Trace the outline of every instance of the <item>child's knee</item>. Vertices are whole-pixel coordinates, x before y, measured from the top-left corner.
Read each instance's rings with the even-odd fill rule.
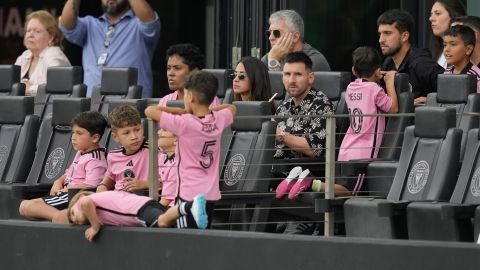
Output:
[[[28,213],[31,207],[31,201],[29,200],[23,200],[20,204],[19,208],[19,212],[21,216],[25,216],[29,214]]]
[[[66,211],[62,210],[64,211],[60,211],[54,214],[52,219],[52,223],[63,224],[68,224],[70,223],[68,219],[68,215],[67,211]]]
[[[166,222],[164,218],[161,217],[163,216],[159,216],[157,222],[157,226],[161,228],[165,228],[170,227],[170,224]]]

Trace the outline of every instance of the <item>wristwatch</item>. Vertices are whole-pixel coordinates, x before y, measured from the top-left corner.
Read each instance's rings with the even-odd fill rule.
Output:
[[[275,59],[272,59],[268,61],[268,66],[269,70],[281,70],[281,65],[279,61]]]

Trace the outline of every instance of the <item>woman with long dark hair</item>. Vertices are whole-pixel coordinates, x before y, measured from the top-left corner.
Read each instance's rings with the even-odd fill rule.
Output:
[[[432,7],[430,16],[429,20],[431,23],[432,32],[433,34],[431,38],[431,46],[430,44],[433,59],[437,61],[439,65],[445,68],[447,67],[447,63],[443,53],[444,44],[443,43],[443,36],[445,32],[449,29],[453,18],[466,15],[465,8],[461,1],[457,0],[437,0]]]
[[[233,81],[234,101],[268,101],[272,96],[272,94],[269,77],[268,70],[264,63],[255,57],[246,56],[240,59],[235,69],[234,73],[230,74]]]

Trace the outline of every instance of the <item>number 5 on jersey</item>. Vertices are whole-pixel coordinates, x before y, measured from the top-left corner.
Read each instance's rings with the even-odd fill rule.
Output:
[[[201,157],[204,159],[200,161],[200,164],[203,168],[208,169],[212,164],[214,158],[213,156],[214,152],[212,148],[216,145],[216,141],[215,140],[211,141],[205,141],[201,155]]]

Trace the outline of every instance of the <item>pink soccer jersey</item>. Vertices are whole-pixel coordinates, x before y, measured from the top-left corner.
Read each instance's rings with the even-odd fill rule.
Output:
[[[168,106],[167,105],[167,102],[171,100],[177,100],[178,98],[178,93],[179,92],[175,91],[174,92],[167,95],[161,98],[159,102],[159,106],[164,107]],[[221,104],[220,100],[215,96],[213,101],[212,102],[209,107],[211,108],[217,106]]]
[[[159,169],[159,176],[162,181],[162,191],[161,196],[164,198],[169,199],[173,201],[175,198],[177,190],[177,164],[175,159],[175,155],[169,158],[166,153],[159,152],[159,159],[158,163]]]
[[[102,225],[125,226],[139,226],[144,225],[138,220],[137,216],[138,212],[143,205],[152,199],[149,197],[136,195],[128,192],[120,191],[106,191],[85,196],[79,199],[75,206],[79,212],[83,212],[82,202],[88,197],[90,198],[96,207],[96,212],[99,221]]]
[[[101,182],[105,174],[107,167],[106,157],[104,148],[99,148],[97,149],[83,153],[77,151],[76,155],[72,163],[65,172],[65,178],[64,185],[68,188],[73,188],[79,184],[85,184],[90,186],[95,187]]]
[[[382,140],[385,127],[385,117],[376,117],[362,116],[365,114],[375,114],[388,112],[392,105],[392,100],[377,83],[364,81],[362,79],[358,79],[348,85],[346,92],[346,101],[350,116],[350,126],[342,142],[338,159],[340,161],[346,161],[356,159],[373,158],[377,157],[380,144]]]
[[[176,134],[178,138],[177,145],[176,157],[178,165],[178,188],[177,193],[180,198],[187,201],[192,201],[195,196],[199,194],[204,194],[207,200],[219,200],[221,196],[219,188],[219,157],[221,149],[220,140],[223,130],[233,122],[233,115],[229,109],[224,109],[219,111],[215,111],[203,117],[198,117],[191,114],[175,115],[163,112],[159,122],[160,127]]]
[[[124,186],[124,179],[128,177],[137,178],[137,179],[147,181],[148,177],[148,163],[149,159],[148,154],[148,144],[145,140],[139,150],[135,153],[130,155],[126,155],[124,147],[117,148],[110,151],[107,157],[108,168],[105,175],[115,181],[115,190],[122,190]]]

